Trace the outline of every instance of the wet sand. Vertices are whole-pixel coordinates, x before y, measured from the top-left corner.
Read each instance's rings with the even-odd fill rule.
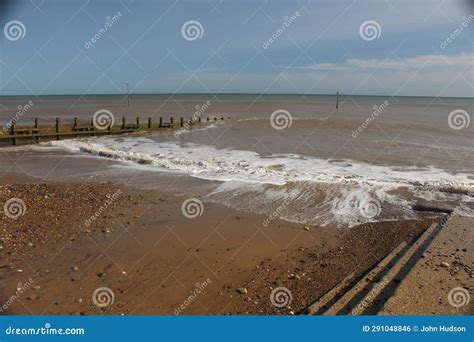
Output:
[[[206,203],[202,215],[192,219],[182,216],[181,205],[186,198],[170,192],[138,189],[114,183],[70,182],[49,182],[33,180],[16,174],[7,174],[1,178],[0,200],[3,204],[9,197],[24,199],[26,210],[23,215],[15,219],[2,216],[0,223],[2,232],[0,276],[0,295],[3,302],[10,302],[3,314],[289,314],[297,313],[345,277],[351,271],[361,274],[376,263],[403,240],[409,241],[417,237],[433,219],[371,223],[348,229],[327,228],[308,226],[275,220],[266,226],[261,225],[266,216]],[[270,300],[271,289],[286,286],[291,292],[293,300],[291,304],[282,308],[275,307]],[[101,287],[108,287],[113,291],[114,303],[101,308],[93,304],[93,291]],[[30,284],[14,301],[9,300],[17,291],[19,284]],[[90,217],[99,211],[96,220]]]

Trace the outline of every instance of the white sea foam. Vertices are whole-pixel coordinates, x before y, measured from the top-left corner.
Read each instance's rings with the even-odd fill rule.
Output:
[[[334,221],[350,226],[362,222],[373,221],[383,218],[383,215],[375,217],[368,215],[361,215],[360,205],[373,201],[380,204],[392,203],[391,213],[399,218],[413,216],[409,203],[404,199],[390,193],[390,191],[405,186],[420,197],[439,199],[443,197],[464,196],[471,202],[474,189],[474,180],[470,174],[450,172],[433,167],[407,167],[380,165],[374,165],[352,160],[330,160],[293,154],[264,156],[252,151],[225,149],[220,149],[213,146],[188,143],[159,143],[145,137],[133,137],[121,138],[103,137],[84,140],[74,140],[52,141],[50,145],[102,157],[112,158],[123,161],[127,167],[183,172],[194,177],[225,182],[208,195],[209,199],[242,209],[248,204],[255,212],[269,213],[268,204],[276,203],[293,191],[297,191],[299,195],[293,203],[299,210],[290,209],[281,213],[282,217],[291,221],[308,222],[324,225]]]
[[[452,192],[460,191],[465,193],[474,191],[474,179],[463,173],[454,174],[434,167],[411,167],[406,170],[400,167],[381,165],[373,165],[361,162],[349,160],[329,160],[292,154],[267,156],[263,157],[252,151],[225,149],[219,149],[213,146],[188,143],[158,143],[150,139],[138,137],[124,139],[104,138],[84,140],[74,140],[52,141],[51,145],[100,156],[144,164],[150,164],[156,167],[185,172],[197,177],[223,181],[235,180],[245,182],[264,183],[282,185],[290,181],[310,181],[328,183],[366,184],[383,185],[391,187],[408,186],[430,187],[441,191]]]

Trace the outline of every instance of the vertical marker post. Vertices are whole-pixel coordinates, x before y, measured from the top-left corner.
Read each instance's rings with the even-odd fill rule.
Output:
[[[126,91],[127,103],[127,107],[131,106],[130,105],[129,96],[129,85],[127,80],[126,83]]]
[[[336,96],[337,96],[336,103],[336,109],[338,109],[339,103],[339,91],[337,91]]]

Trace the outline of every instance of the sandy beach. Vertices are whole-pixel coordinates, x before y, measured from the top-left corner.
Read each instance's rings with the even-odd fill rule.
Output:
[[[32,179],[16,174],[8,174],[1,178],[0,198],[2,202],[11,197],[22,198],[27,206],[24,214],[16,220],[2,218],[1,265],[2,280],[1,293],[6,297],[15,292],[16,287],[31,280],[31,286],[5,310],[3,314],[70,314],[74,315],[105,314],[297,314],[353,271],[357,277],[368,270],[402,241],[410,241],[416,238],[433,222],[433,218],[364,224],[348,230],[303,225],[277,220],[266,226],[261,225],[265,216],[235,210],[216,204],[206,205],[202,216],[191,220],[181,214],[183,198],[170,193],[153,190],[144,191],[114,183],[74,182],[48,182]],[[107,287],[113,290],[114,304],[103,308],[97,307],[92,301],[92,293],[98,287]],[[278,287],[291,289],[292,303],[282,308],[275,307],[270,300],[271,290]],[[194,293],[197,288],[202,288],[199,294]]]

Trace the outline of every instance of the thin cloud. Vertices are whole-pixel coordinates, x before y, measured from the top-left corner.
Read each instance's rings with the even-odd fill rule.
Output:
[[[322,70],[327,71],[333,71],[363,69],[394,70],[401,71],[407,71],[424,67],[449,68],[455,67],[466,68],[472,65],[474,58],[474,53],[463,53],[456,55],[424,55],[406,58],[380,59],[358,59],[354,58],[348,59],[342,63],[337,64],[333,63],[320,63],[312,65],[301,66],[297,66],[290,68],[295,70],[318,71]]]

